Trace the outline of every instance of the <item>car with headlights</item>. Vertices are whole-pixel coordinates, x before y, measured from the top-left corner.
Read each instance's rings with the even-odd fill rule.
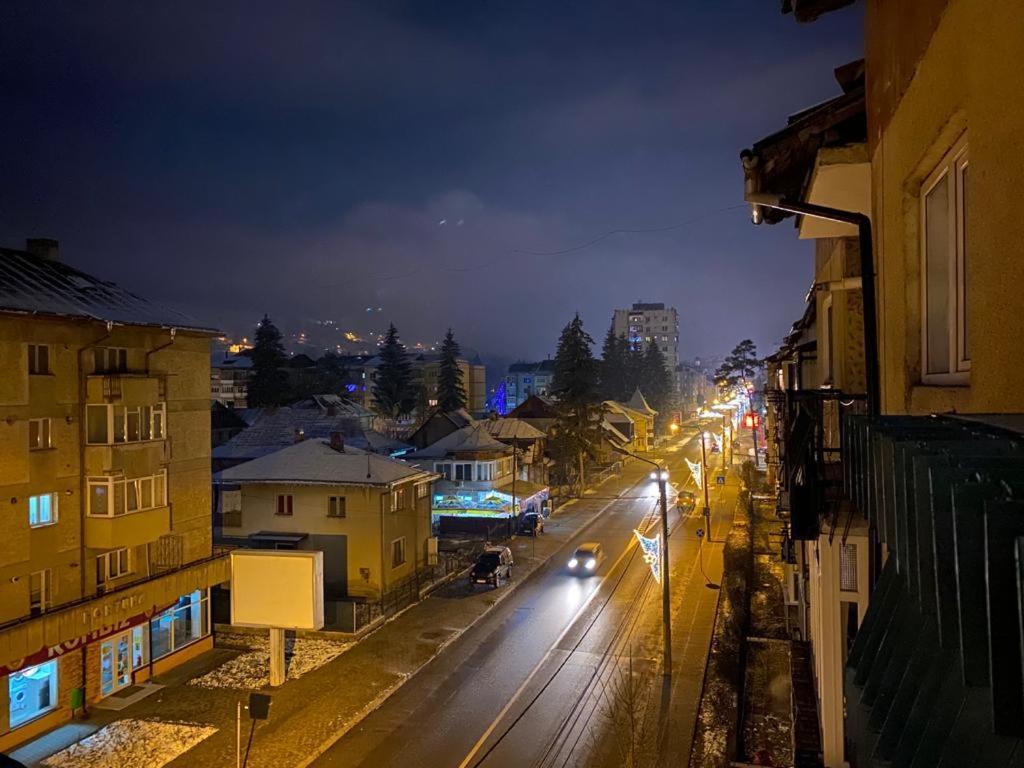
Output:
[[[511,551],[508,547],[496,546],[486,547],[479,556],[470,573],[470,581],[472,585],[479,584],[489,584],[496,588],[502,579],[511,580],[513,564],[513,557]]]
[[[684,490],[678,492],[676,502],[681,514],[688,514],[694,510],[696,506],[696,494],[690,491]]]
[[[583,542],[577,547],[567,564],[568,572],[578,575],[589,575],[595,573],[605,557],[604,550],[598,542]]]

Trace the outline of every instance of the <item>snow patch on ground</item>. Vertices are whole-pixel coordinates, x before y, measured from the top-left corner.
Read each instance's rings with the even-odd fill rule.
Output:
[[[161,768],[218,730],[214,727],[190,723],[162,722],[133,719],[125,719],[109,724],[90,736],[43,760],[42,765],[55,768]]]
[[[256,690],[269,685],[269,636],[228,633],[220,633],[215,640],[219,646],[248,650],[209,672],[189,681],[189,685],[207,688],[223,688],[249,690]],[[315,638],[288,638],[285,644],[286,680],[296,679],[324,665],[345,651],[352,643]]]

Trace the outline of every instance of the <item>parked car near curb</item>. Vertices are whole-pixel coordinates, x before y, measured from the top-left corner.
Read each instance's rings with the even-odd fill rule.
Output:
[[[499,586],[501,580],[510,580],[514,563],[511,551],[508,547],[498,546],[492,546],[486,548],[479,556],[470,573],[470,584],[489,584],[495,587]]]
[[[538,535],[544,533],[544,521],[543,516],[538,513],[530,512],[520,516],[518,528],[518,532],[523,535]]]

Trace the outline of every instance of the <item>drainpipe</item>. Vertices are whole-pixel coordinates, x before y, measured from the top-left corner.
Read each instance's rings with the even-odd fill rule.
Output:
[[[762,207],[829,221],[851,224],[858,227],[863,304],[863,310],[867,411],[871,417],[880,413],[880,391],[875,288],[871,222],[865,214],[806,203],[786,200],[778,195],[748,191],[745,196],[746,201],[751,204],[753,222],[758,225],[762,220]]]
[[[88,502],[88,489],[85,452],[87,437],[87,410],[88,390],[83,356],[85,352],[98,346],[111,337],[114,324],[112,321],[106,321],[104,335],[77,350],[79,401],[79,429],[78,452],[80,476],[79,546],[80,555],[79,560],[80,595],[84,600],[86,590],[85,573],[86,569],[85,544],[85,520]],[[88,715],[86,690],[87,670],[87,660],[86,645],[83,645],[81,651],[82,656],[81,671],[82,708],[83,715]]]
[[[145,372],[148,376],[150,372],[150,357],[157,352],[169,347],[175,343],[176,333],[177,329],[173,327],[169,328],[170,337],[169,341],[146,352],[145,363]]]

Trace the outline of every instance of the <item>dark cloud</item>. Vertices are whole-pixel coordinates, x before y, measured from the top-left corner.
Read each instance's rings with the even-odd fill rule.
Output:
[[[67,260],[238,332],[267,310],[294,326],[317,317],[367,325],[366,306],[381,306],[409,338],[430,340],[451,324],[468,345],[495,356],[543,356],[572,312],[579,309],[596,338],[607,326],[612,308],[641,298],[671,302],[681,310],[681,350],[685,355],[718,353],[743,335],[773,343],[799,314],[812,256],[788,226],[754,229],[742,209],[738,150],[782,125],[786,114],[834,94],[831,68],[858,55],[859,8],[801,27],[768,2],[484,3],[305,2],[7,4],[0,14],[0,90],[6,95],[2,134],[6,169],[0,196],[0,242],[12,245],[33,234],[59,237]],[[523,253],[568,248],[613,228],[647,229],[690,223],[664,232],[613,235],[584,250],[551,257]]]

